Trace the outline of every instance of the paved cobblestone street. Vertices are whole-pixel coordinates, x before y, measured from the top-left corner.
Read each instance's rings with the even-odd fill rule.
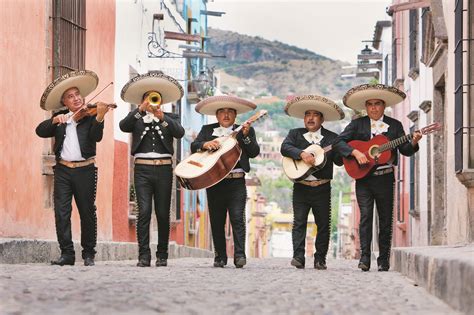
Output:
[[[168,267],[162,268],[153,267],[149,268],[136,268],[135,261],[107,262],[98,262],[95,267],[84,267],[81,261],[74,266],[59,267],[44,264],[0,265],[0,314],[152,314],[157,313],[184,314],[362,314],[457,314],[451,308],[395,271],[380,273],[373,266],[371,272],[363,273],[356,268],[357,261],[329,260],[327,271],[319,271],[312,268],[312,259],[306,259],[307,268],[300,271],[289,265],[290,259],[249,259],[246,268],[236,270],[232,263],[223,269],[212,267],[212,259],[183,258],[168,260]]]

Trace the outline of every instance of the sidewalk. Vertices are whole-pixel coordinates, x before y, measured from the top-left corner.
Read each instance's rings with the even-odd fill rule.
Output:
[[[468,314],[474,314],[474,245],[468,245],[466,246],[433,246],[425,247],[393,248],[391,260],[393,270],[400,272],[413,280],[419,285],[454,308]]]
[[[60,254],[57,241],[53,240],[40,240],[22,239],[4,238],[0,240],[0,264],[37,263],[48,263],[52,260],[58,258]],[[138,246],[136,243],[116,242],[98,242],[96,249],[97,253],[95,259],[97,261],[132,260],[136,260],[138,256]],[[179,245],[170,241],[169,250],[169,259],[175,258],[192,257],[199,258],[214,257],[213,253],[207,250]],[[75,243],[76,261],[82,261],[80,242],[76,241]],[[149,244],[153,254],[156,248],[156,244]]]

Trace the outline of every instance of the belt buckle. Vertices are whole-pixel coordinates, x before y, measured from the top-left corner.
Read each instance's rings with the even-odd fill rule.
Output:
[[[76,168],[76,163],[74,162],[70,162],[70,166],[71,164],[70,168]]]

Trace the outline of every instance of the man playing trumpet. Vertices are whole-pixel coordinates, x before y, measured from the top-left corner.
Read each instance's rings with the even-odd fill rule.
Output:
[[[183,95],[183,88],[176,80],[159,72],[151,72],[131,79],[122,89],[121,96],[124,101],[134,104],[139,104],[139,107],[131,111],[120,123],[120,129],[125,132],[132,133],[131,154],[135,157],[134,182],[138,207],[137,230],[137,237],[139,248],[138,267],[150,267],[151,255],[149,244],[149,233],[153,199],[158,223],[158,243],[156,255],[156,266],[167,266],[169,234],[170,228],[170,210],[172,183],[172,157],[174,153],[173,140],[180,138],[184,135],[184,128],[181,126],[179,116],[175,114],[163,112],[161,105],[179,100]]]

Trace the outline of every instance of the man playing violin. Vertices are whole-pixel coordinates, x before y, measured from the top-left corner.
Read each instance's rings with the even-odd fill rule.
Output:
[[[91,71],[84,70],[69,73],[55,80],[45,91],[41,99],[41,107],[46,110],[54,110],[64,107],[68,108],[54,114],[52,118],[46,120],[39,124],[36,130],[37,135],[43,138],[55,137],[54,148],[57,163],[54,167],[54,204],[56,231],[61,253],[59,259],[52,261],[52,265],[75,265],[75,254],[71,232],[72,197],[73,196],[79,212],[81,223],[81,234],[82,256],[85,266],[94,266],[95,250],[97,239],[97,222],[95,201],[97,181],[97,170],[95,166],[96,144],[102,140],[105,115],[109,109],[108,105],[102,102],[97,102],[97,115],[90,116],[85,109],[84,97],[91,93],[97,86],[98,80],[97,75]]]
[[[317,234],[315,242],[314,268],[320,270],[327,270],[326,259],[330,237],[331,203],[331,180],[333,176],[333,164],[342,165],[342,158],[329,149],[326,153],[326,162],[322,168],[313,172],[303,179],[295,182],[293,186],[293,205],[294,219],[292,231],[293,253],[292,265],[301,270],[305,267],[305,248],[308,217],[309,211],[312,210],[317,228]],[[281,155],[297,160],[302,160],[307,164],[313,166],[315,162],[315,156],[303,150],[314,144],[324,147],[331,145],[338,135],[322,126],[324,121],[338,120],[344,118],[344,114],[337,104],[327,98],[316,95],[306,95],[295,98],[287,103],[285,111],[289,116],[303,118],[305,127],[290,130],[281,147]]]
[[[120,121],[120,129],[125,132],[132,133],[131,153],[134,157],[134,183],[138,208],[137,227],[137,239],[139,248],[138,267],[149,267],[151,263],[150,238],[150,225],[153,202],[158,224],[158,242],[156,254],[157,259],[155,265],[158,267],[167,266],[170,225],[170,210],[173,174],[172,170],[172,159],[174,152],[173,140],[183,137],[185,131],[181,125],[179,116],[173,113],[164,112],[162,105],[179,100],[183,95],[184,91],[180,84],[174,79],[160,72],[151,72],[132,78],[123,88],[121,94],[122,99],[126,102],[139,105],[138,108],[132,110],[125,118]]]
[[[242,268],[246,263],[245,244],[246,232],[245,209],[247,198],[247,193],[245,181],[245,173],[250,171],[249,158],[254,158],[259,154],[260,149],[256,139],[255,130],[246,122],[237,135],[236,139],[242,151],[240,158],[233,170],[222,180],[216,184],[206,189],[212,234],[215,252],[214,267],[224,267],[227,263],[227,256],[225,230],[226,219],[228,211],[234,242],[234,264],[236,268]],[[204,125],[196,138],[191,144],[191,149],[193,153],[201,151],[214,151],[219,149],[220,143],[214,139],[221,137],[229,136],[238,125],[234,124],[237,114],[248,112],[256,108],[255,104],[240,98],[225,95],[210,97],[197,104],[195,110],[199,113],[206,115],[215,115],[218,123]]]
[[[374,201],[377,209],[379,222],[379,255],[377,259],[378,271],[388,271],[390,267],[389,262],[391,246],[394,193],[394,166],[398,163],[397,151],[406,156],[410,156],[419,150],[418,143],[422,136],[420,132],[415,132],[411,142],[407,142],[400,145],[392,151],[393,160],[385,164],[378,165],[366,176],[356,180],[356,192],[357,200],[360,210],[360,225],[359,229],[360,237],[361,256],[358,266],[362,271],[369,271],[371,263],[371,251]],[[394,87],[378,84],[374,85],[364,84],[350,89],[344,96],[343,101],[346,106],[355,110],[363,110],[367,111],[367,116],[352,120],[338,137],[335,142],[334,147],[343,157],[354,158],[362,168],[369,163],[366,155],[347,143],[353,140],[368,141],[375,136],[384,134],[390,141],[405,135],[401,122],[385,115],[385,107],[395,105],[403,101],[407,95]]]

